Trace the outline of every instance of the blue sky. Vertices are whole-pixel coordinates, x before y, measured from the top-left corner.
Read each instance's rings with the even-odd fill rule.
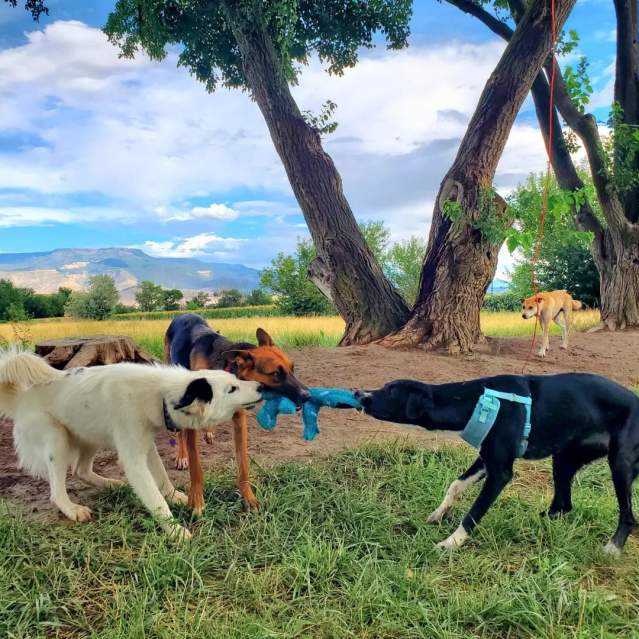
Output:
[[[155,255],[198,257],[203,260],[237,262],[261,268],[279,251],[291,251],[297,238],[307,235],[304,223],[257,107],[243,93],[223,91],[210,95],[183,69],[177,69],[174,55],[157,64],[141,56],[134,61],[121,61],[100,31],[114,1],[49,0],[50,14],[35,25],[23,9],[0,4],[0,252],[42,251],[60,247],[137,246]],[[359,220],[384,219],[396,240],[427,233],[433,200],[485,82],[504,45],[475,20],[436,0],[416,1],[409,49],[399,52],[365,51],[360,64],[340,78],[329,77],[315,61],[305,70],[295,94],[302,109],[317,110],[328,97],[337,103],[338,130],[324,142],[342,175],[346,194]],[[589,56],[595,91],[592,102],[603,119],[612,94],[614,51],[614,13],[611,1],[579,0],[567,26],[581,34],[579,53]],[[514,127],[495,181],[505,194],[530,172],[545,168],[545,156],[529,100]],[[504,254],[500,268],[507,268],[509,260]]]

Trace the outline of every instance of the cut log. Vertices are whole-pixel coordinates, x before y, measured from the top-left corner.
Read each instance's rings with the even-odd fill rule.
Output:
[[[103,365],[124,362],[153,363],[157,360],[138,346],[132,339],[126,336],[91,336],[66,338],[42,342],[36,345],[35,352],[42,357],[52,366],[57,369],[66,369],[79,367]]]

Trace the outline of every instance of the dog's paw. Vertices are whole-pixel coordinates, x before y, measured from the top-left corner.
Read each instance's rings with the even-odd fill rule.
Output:
[[[432,524],[438,524],[442,522],[448,511],[445,509],[438,508],[432,512],[427,519],[427,523]]]
[[[604,554],[612,558],[618,558],[622,555],[622,550],[616,545],[611,541],[604,546],[603,550]]]
[[[172,504],[179,505],[187,505],[189,501],[188,496],[184,493],[178,490],[175,490],[167,496],[167,500]]]
[[[181,470],[187,470],[188,468],[188,458],[186,457],[182,457],[176,456],[175,461],[175,463],[176,469]]]
[[[259,502],[255,496],[252,492],[249,494],[243,494],[242,497],[245,507],[248,512],[257,512],[259,509]]]
[[[568,346],[569,345],[561,343],[560,348],[564,350],[568,350]]]
[[[205,431],[204,434],[204,438],[206,443],[210,445],[214,443],[214,435],[212,431]]]
[[[536,354],[541,358],[545,358],[546,352],[545,350],[541,350]]]
[[[167,533],[171,539],[180,542],[184,542],[188,541],[192,539],[192,534],[184,527],[178,524],[171,524],[167,529]]]
[[[462,546],[466,542],[469,537],[468,532],[462,527],[464,526],[459,526],[457,530],[445,540],[437,544],[436,543],[436,547],[442,550],[453,550]]]
[[[88,507],[77,504],[73,504],[68,510],[68,512],[65,512],[66,516],[73,521],[82,522],[89,521],[92,517],[92,511]]]

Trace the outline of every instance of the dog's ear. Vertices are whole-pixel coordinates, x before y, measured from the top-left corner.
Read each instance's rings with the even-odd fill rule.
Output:
[[[424,399],[421,395],[417,393],[411,392],[409,395],[405,410],[407,419],[411,421],[415,421],[421,417],[424,411]]]
[[[182,397],[178,402],[174,404],[174,408],[178,410],[190,405],[197,400],[207,403],[211,402],[213,398],[213,390],[209,382],[204,378],[199,378],[189,383]]]
[[[536,303],[538,304],[542,302],[543,300],[544,299],[540,296],[537,296],[535,299]]]
[[[258,343],[259,347],[268,346],[274,346],[274,342],[268,333],[262,328],[258,328],[256,331],[256,336]]]
[[[222,355],[228,363],[234,362],[239,366],[243,368],[249,367],[253,367],[254,363],[254,359],[250,351],[242,349],[234,349],[223,352]]]

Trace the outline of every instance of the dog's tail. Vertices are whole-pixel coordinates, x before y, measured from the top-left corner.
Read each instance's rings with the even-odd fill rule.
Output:
[[[572,310],[574,310],[574,311],[582,309],[584,305],[583,304],[581,301],[575,300],[573,298],[572,303]]]
[[[14,418],[16,401],[19,393],[33,386],[47,383],[52,381],[64,374],[50,366],[41,358],[34,354],[15,347],[0,351],[0,414],[10,418]]]

